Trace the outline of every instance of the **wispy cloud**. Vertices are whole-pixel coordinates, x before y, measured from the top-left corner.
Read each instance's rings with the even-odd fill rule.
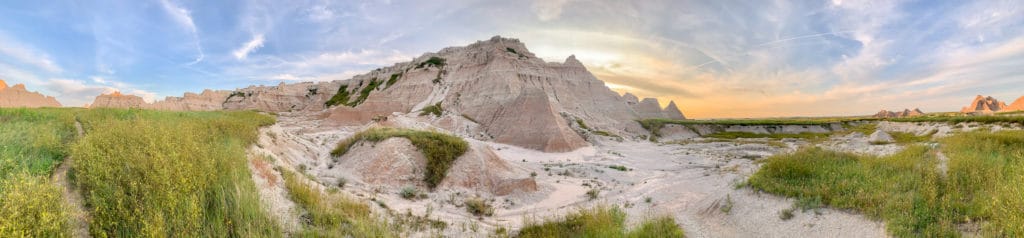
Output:
[[[50,57],[49,55],[30,46],[8,37],[2,32],[0,32],[0,53],[19,62],[30,65],[39,69],[45,70],[51,73],[59,73],[63,71]]]
[[[199,33],[191,15],[190,11],[173,3],[168,0],[161,0],[161,5],[166,12],[183,28],[191,33],[195,47],[197,51],[197,55],[194,61],[187,64],[195,64],[200,62],[206,57],[202,47],[199,36]]]
[[[542,21],[548,21],[558,19],[562,13],[563,7],[572,0],[534,0],[531,6],[538,19]]]
[[[234,55],[236,59],[242,60],[247,58],[250,53],[262,47],[264,43],[265,39],[263,34],[254,35],[252,39],[244,44],[239,48],[233,51],[233,56]]]

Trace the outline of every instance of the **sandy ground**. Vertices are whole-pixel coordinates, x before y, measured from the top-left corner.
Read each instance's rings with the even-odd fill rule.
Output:
[[[785,148],[755,140],[714,142],[697,139],[682,143],[657,144],[644,141],[619,141],[598,139],[593,146],[566,153],[545,153],[503,144],[487,142],[506,163],[537,173],[538,192],[497,197],[471,191],[442,189],[428,193],[427,199],[409,200],[399,197],[397,188],[364,183],[354,176],[347,176],[349,183],[341,191],[375,205],[377,212],[398,220],[412,216],[444,221],[447,225],[445,229],[424,229],[403,234],[412,237],[440,235],[451,237],[485,237],[501,227],[515,231],[529,221],[557,217],[576,210],[601,205],[613,205],[625,208],[631,225],[646,217],[666,215],[673,216],[689,237],[885,237],[884,224],[853,213],[828,209],[805,211],[795,210],[793,219],[781,220],[779,213],[794,206],[792,200],[735,186],[758,169],[760,160],[768,156],[789,151],[807,143],[794,140],[786,141]],[[251,150],[254,154],[272,155],[276,163],[291,169],[307,168],[307,172],[325,186],[332,185],[339,175],[327,173],[326,163],[331,159],[328,153],[336,143],[363,128],[359,127],[326,128],[313,118],[282,115],[276,125],[263,129],[258,145]],[[494,216],[479,218],[468,213],[462,203],[464,199],[476,196],[487,198],[496,209]],[[272,209],[289,224],[293,207],[283,200],[286,191],[268,190],[267,199],[275,201]],[[829,139],[827,143],[858,147],[863,140],[859,137]],[[393,119],[406,126],[429,127],[423,124],[415,124],[417,119],[405,116]],[[868,150],[888,153],[901,148],[880,147]],[[598,198],[592,200],[585,194],[592,189],[600,190]],[[267,179],[257,178],[257,186],[267,186]],[[626,166],[626,171],[609,168],[613,166]]]
[[[69,156],[55,169],[52,175],[52,182],[61,188],[64,201],[64,205],[68,210],[71,216],[70,222],[72,230],[71,237],[91,237],[89,230],[89,226],[91,218],[84,206],[84,200],[78,188],[71,183],[68,179],[68,172],[73,163],[73,158]],[[76,132],[79,137],[85,136],[80,122],[75,121]]]

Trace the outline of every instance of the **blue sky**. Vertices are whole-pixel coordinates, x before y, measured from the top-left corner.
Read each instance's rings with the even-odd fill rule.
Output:
[[[658,1],[543,0],[531,1],[209,1],[177,0],[127,1],[13,1],[0,5],[0,78],[56,97],[67,106],[82,106],[98,94],[117,90],[155,100],[205,88],[232,89],[254,84],[341,79],[446,47],[467,44],[496,35],[521,39],[537,56],[557,62],[573,54],[616,91],[675,101],[690,118],[725,117],[804,116],[869,114],[881,109],[920,108],[926,112],[959,110],[977,94],[991,95],[1008,102],[1024,95],[1024,8],[1021,1]]]

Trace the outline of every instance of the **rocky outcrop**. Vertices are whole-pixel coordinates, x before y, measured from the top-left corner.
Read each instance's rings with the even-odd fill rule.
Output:
[[[536,57],[519,40],[495,37],[468,46],[446,48],[436,53],[427,53],[408,62],[398,63],[390,67],[378,69],[343,82],[331,95],[339,93],[343,103],[331,108],[326,117],[329,122],[340,125],[362,125],[379,116],[417,111],[427,106],[440,104],[444,114],[462,115],[479,123],[480,130],[495,141],[549,152],[570,151],[587,145],[582,137],[568,126],[577,119],[586,122],[590,127],[622,135],[640,133],[643,129],[634,121],[642,117],[629,105],[629,101],[611,90],[595,77],[572,55],[563,62],[546,62]],[[654,99],[651,116],[682,118],[677,108],[662,109]]]
[[[116,91],[110,94],[102,94],[96,97],[93,102],[90,106],[90,108],[142,108],[146,103],[141,97],[133,95],[126,95]]]
[[[906,109],[902,111],[892,111],[882,110],[872,116],[878,118],[893,118],[912,117],[926,114],[916,107],[914,110]]]
[[[995,112],[1000,111],[1008,107],[1005,103],[998,100],[990,96],[986,97],[987,96],[977,95],[970,105],[962,108],[961,112],[966,113],[989,114]]]
[[[23,107],[28,108],[51,107],[61,107],[61,105],[54,97],[45,95],[35,92],[31,92],[26,89],[25,85],[19,84],[10,87],[2,80],[0,80],[0,107]]]
[[[1024,96],[1021,97],[1017,99],[1007,107],[1003,110],[1006,111],[1024,111]]]
[[[659,101],[655,98],[646,98],[636,103],[630,103],[636,100],[636,96],[627,93],[627,94],[622,96],[638,115],[639,118],[664,118],[681,120],[685,118],[674,102],[672,100],[666,108],[661,108]]]
[[[177,111],[203,111],[224,110],[224,102],[233,91],[219,90],[205,90],[200,94],[190,93],[186,93],[181,97],[166,97],[165,100],[155,102],[151,104],[143,104],[142,107],[147,109]]]
[[[870,143],[877,144],[882,144],[891,143],[895,142],[894,138],[890,135],[884,131],[880,130],[877,130],[871,134],[868,138],[868,142]]]
[[[290,84],[281,83],[276,86],[252,86],[236,90],[228,94],[223,101],[223,109],[230,110],[257,110],[271,112],[308,111],[319,111],[326,108],[324,103],[332,96],[337,93],[338,86],[344,83],[344,81],[335,81],[331,82],[321,82],[317,83],[309,82]]]

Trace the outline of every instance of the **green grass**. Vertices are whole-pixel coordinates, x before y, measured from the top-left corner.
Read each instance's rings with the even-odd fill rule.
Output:
[[[446,61],[444,58],[433,56],[435,57],[431,57],[427,60],[418,64],[416,68],[431,67],[431,66],[440,68],[446,65]]]
[[[430,188],[434,188],[443,180],[446,175],[447,171],[458,157],[465,153],[468,149],[468,143],[463,139],[458,137],[437,132],[395,128],[377,127],[360,132],[345,140],[339,143],[335,149],[331,151],[331,154],[336,157],[344,155],[354,145],[360,141],[368,141],[376,143],[392,137],[401,137],[407,139],[423,153],[427,160],[427,164],[425,181]]]
[[[1024,187],[1024,131],[1004,131],[996,132],[978,131],[963,133],[941,139],[939,148],[948,158],[948,173],[944,176],[936,169],[938,164],[934,150],[924,145],[914,145],[897,154],[880,158],[831,151],[815,148],[804,149],[792,154],[779,155],[769,158],[763,167],[748,180],[749,185],[757,189],[798,199],[797,207],[812,208],[818,204],[843,209],[855,209],[869,216],[885,220],[890,233],[899,237],[944,237],[961,235],[959,227],[967,224],[980,225],[983,236],[998,237],[1016,237],[1024,234]]]
[[[584,129],[585,130],[591,130],[589,126],[581,119],[578,118],[574,121],[576,121],[580,128]]]
[[[384,221],[378,220],[372,216],[368,205],[339,194],[326,194],[311,185],[295,172],[285,170],[281,170],[290,198],[306,212],[303,221],[303,230],[297,237],[397,237]]]
[[[76,139],[74,124],[74,115],[79,109],[50,108],[32,109],[20,108],[16,109],[0,108],[0,237],[69,237],[69,210],[63,207],[61,189],[49,181],[53,169],[64,159],[68,152],[66,145]]]
[[[762,138],[781,139],[788,138],[811,139],[819,139],[826,138],[832,134],[830,133],[817,133],[805,132],[793,134],[787,133],[774,133],[766,134],[746,132],[719,132],[717,133],[711,134],[704,136],[709,138],[726,139],[749,138]]]
[[[349,104],[345,104],[354,107],[355,107],[364,102],[373,90],[377,89],[377,88],[383,81],[373,78],[369,83],[369,84],[360,90],[360,93],[356,100],[351,102]]]
[[[391,87],[396,83],[398,79],[402,77],[402,73],[396,73],[391,75],[389,80],[387,82],[387,86],[384,88],[386,89]]]
[[[527,238],[570,237],[684,237],[683,231],[677,226],[673,218],[669,217],[661,217],[645,220],[635,228],[628,230],[625,223],[626,213],[616,207],[599,206],[591,209],[586,209],[571,213],[560,219],[546,221],[539,223],[532,221],[528,221],[524,228],[520,230],[518,237]]]
[[[421,111],[420,116],[428,115],[432,114],[438,117],[440,117],[441,116],[443,112],[443,108],[441,106],[441,102],[438,102],[438,103],[424,107]]]
[[[347,106],[350,95],[348,91],[348,85],[344,85],[340,86],[336,94],[329,99],[329,100],[324,103],[328,107],[339,105],[345,105]]]
[[[256,140],[258,127],[273,124],[275,119],[253,112],[166,112],[139,110],[85,110],[79,115],[86,127],[86,136],[72,144],[70,151],[76,161],[73,166],[76,181],[82,192],[93,219],[89,231],[96,236],[233,236],[281,236],[277,225],[262,207],[246,163],[245,148]]]
[[[897,118],[886,119],[895,122],[944,122],[954,124],[964,122],[976,122],[985,124],[994,123],[1015,123],[1024,124],[1024,116],[1003,116],[994,115],[990,116],[925,116],[919,117]]]
[[[893,138],[896,143],[905,144],[915,143],[926,142],[930,141],[932,136],[938,131],[934,130],[924,135],[919,136],[912,133],[902,132],[888,132]]]
[[[479,216],[492,216],[494,213],[494,208],[485,200],[481,198],[469,198],[464,201],[464,205],[466,206],[468,212],[474,215]]]
[[[877,130],[877,123],[862,123],[864,124],[856,125],[850,125],[845,128],[846,133],[851,133],[858,132],[864,135],[869,135],[873,133]]]

